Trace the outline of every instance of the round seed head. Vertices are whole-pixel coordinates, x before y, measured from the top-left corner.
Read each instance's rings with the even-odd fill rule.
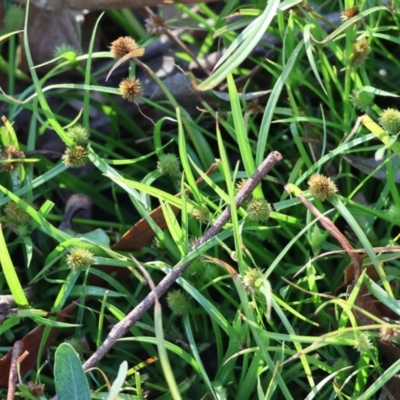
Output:
[[[270,216],[271,210],[272,212],[271,206],[265,199],[261,199],[253,198],[248,202],[247,209],[248,216],[252,221],[263,222],[267,220]]]
[[[179,289],[169,292],[167,296],[167,302],[169,307],[175,315],[183,315],[189,313],[190,310],[192,306],[190,299],[186,293]]]
[[[75,145],[86,147],[88,145],[89,141],[90,134],[86,128],[80,125],[74,125],[67,130],[67,132],[70,138],[71,138]]]
[[[21,163],[19,162],[13,162],[12,160],[20,159],[18,160],[20,160],[25,158],[25,154],[17,147],[13,145],[9,145],[1,152],[0,157],[1,160],[8,160],[9,162],[0,163],[0,168],[5,172],[12,172],[16,170]]]
[[[165,21],[164,20],[161,16],[157,15],[151,15],[149,18],[145,19],[145,28],[147,32],[151,35],[160,35],[166,31]]]
[[[259,270],[253,268],[249,268],[245,273],[242,279],[242,283],[245,290],[249,292],[254,293],[259,289],[262,279],[263,275],[262,274]]]
[[[160,173],[164,175],[175,176],[179,175],[180,171],[180,163],[176,155],[171,153],[166,153],[168,154],[164,154],[160,155],[159,160],[157,163],[157,168]]]
[[[208,222],[210,217],[210,213],[207,207],[205,206],[199,206],[201,207],[197,207],[192,210],[191,216],[199,221],[204,223]]]
[[[88,250],[80,247],[77,247],[72,249],[66,258],[66,263],[69,268],[76,272],[86,271],[93,263],[94,265],[95,259],[94,254]]]
[[[381,126],[387,133],[391,135],[395,135],[399,133],[400,131],[400,111],[397,110],[392,108],[388,108],[381,113],[379,118],[379,122]]]
[[[16,203],[14,201],[10,201],[5,205],[4,209],[4,213],[7,219],[8,219],[14,224],[18,226],[19,225],[28,225],[32,219],[31,216]]]
[[[89,161],[88,152],[86,148],[81,146],[73,146],[67,148],[63,156],[62,157],[63,163],[69,168],[79,168],[85,166],[88,162]]]
[[[33,383],[35,382],[29,381],[26,385],[27,388],[32,395],[33,396],[38,398],[42,396],[44,394],[45,384]]]
[[[131,78],[124,78],[121,82],[119,86],[119,89],[122,96],[125,99],[132,102],[137,100],[143,93],[143,89],[141,84],[139,80],[133,77],[129,77]]]
[[[359,14],[359,10],[358,7],[350,7],[346,9],[341,13],[341,19],[344,21],[346,21],[350,19]]]
[[[315,198],[321,201],[327,200],[331,200],[337,191],[337,188],[334,182],[329,178],[323,175],[319,174],[313,174],[308,181],[310,191]]]
[[[379,332],[381,340],[386,341],[390,341],[398,339],[400,335],[400,330],[395,328],[389,327],[382,327]]]
[[[371,347],[371,342],[367,333],[362,332],[357,334],[356,333],[355,340],[356,338],[356,343],[354,346],[355,349],[361,353],[370,349]]]
[[[114,57],[118,58],[122,58],[128,54],[132,54],[132,57],[137,57],[143,55],[145,50],[139,46],[133,38],[127,36],[125,37],[121,37],[111,43],[110,51]]]
[[[351,61],[354,68],[357,68],[361,66],[366,60],[371,50],[367,40],[364,38],[359,40],[355,43]]]

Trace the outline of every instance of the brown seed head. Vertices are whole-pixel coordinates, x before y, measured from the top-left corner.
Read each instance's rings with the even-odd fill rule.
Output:
[[[391,341],[398,338],[400,334],[400,330],[395,328],[389,327],[382,327],[380,330],[380,337],[382,341]]]
[[[341,14],[341,19],[344,21],[348,20],[359,14],[359,10],[358,7],[354,6],[356,7],[350,7],[344,10]]]
[[[308,181],[310,191],[315,198],[321,201],[333,199],[332,198],[337,191],[337,188],[334,182],[329,178],[323,175],[319,174],[313,174]]]
[[[144,55],[145,49],[139,47],[135,40],[128,36],[124,37],[121,37],[111,43],[110,50],[114,57],[121,58],[128,54],[132,54],[132,57],[138,57]]]
[[[15,146],[13,145],[8,145],[0,155],[0,159],[5,160],[24,159],[25,157],[24,153]],[[16,170],[21,163],[19,162],[9,162],[5,163],[1,163],[0,166],[1,170],[5,171],[6,172],[11,172]]]
[[[151,35],[160,35],[165,32],[166,28],[164,19],[158,15],[151,15],[149,18],[145,19],[145,27],[147,32]]]
[[[133,77],[129,77],[131,78],[124,78],[121,82],[119,86],[119,89],[121,94],[123,98],[129,101],[135,101],[142,95],[143,91],[142,85],[141,84],[139,80]]]
[[[366,60],[371,50],[371,49],[367,40],[367,39],[364,38],[359,40],[355,43],[353,52],[352,57],[352,65],[355,69],[356,68],[360,67]]]
[[[27,383],[26,386],[30,393],[35,397],[39,397],[43,395],[45,386],[44,384],[33,383],[32,381],[31,381]]]
[[[69,168],[78,168],[82,167],[87,164],[88,160],[89,162],[88,152],[86,148],[82,146],[73,146],[67,148],[63,156],[62,155],[62,159],[65,165]]]

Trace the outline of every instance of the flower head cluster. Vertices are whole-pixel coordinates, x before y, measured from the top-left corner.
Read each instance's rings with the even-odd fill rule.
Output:
[[[169,153],[164,154],[160,155],[159,160],[157,164],[157,168],[159,172],[163,175],[175,176],[179,175],[180,171],[180,164],[179,160],[175,154]]]
[[[321,201],[331,200],[337,191],[337,188],[334,182],[332,182],[330,178],[320,174],[313,174],[308,181],[310,191],[315,198]]]
[[[80,168],[86,165],[89,160],[87,148],[86,148],[82,146],[72,146],[67,148],[63,156],[62,155],[62,159],[65,165],[69,168]]]
[[[391,341],[397,339],[399,339],[400,335],[400,329],[396,328],[388,327],[382,327],[379,332],[381,340],[384,341]]]
[[[32,395],[33,397],[37,397],[38,398],[42,396],[44,394],[45,384],[40,384],[35,382],[29,381],[26,385],[27,388]]]
[[[400,131],[400,111],[397,110],[392,108],[388,108],[381,113],[379,117],[379,122],[381,126],[388,134],[393,135],[397,135]]]
[[[245,290],[251,293],[255,293],[257,291],[261,284],[263,276],[261,272],[257,269],[249,268],[245,273],[242,279],[242,283]]]
[[[247,213],[250,220],[260,222],[264,222],[270,217],[271,211],[272,211],[271,206],[265,199],[257,198],[253,198],[248,202],[247,207]]]
[[[88,147],[90,134],[86,128],[80,125],[74,125],[68,129],[67,133],[72,140],[74,144],[67,148],[62,158],[65,165],[70,168],[79,168],[84,166],[88,163],[89,159],[87,145]]]
[[[363,332],[356,334],[355,338],[356,342],[354,346],[355,349],[361,353],[370,349],[372,345],[370,340],[368,334],[364,332]]]
[[[121,82],[119,86],[119,90],[123,99],[125,99],[132,102],[136,101],[143,93],[143,88],[139,80],[134,77],[130,77],[128,78],[124,78]]]
[[[199,207],[194,207],[191,213],[191,216],[201,222],[206,223],[209,221],[210,217],[210,213],[208,209],[205,205],[203,205]]]
[[[371,49],[367,40],[367,39],[364,38],[359,40],[354,44],[354,46],[351,63],[353,67],[356,68],[360,67],[366,60],[371,50]]]
[[[364,112],[365,112],[369,109],[368,108],[372,106],[374,101],[374,94],[358,90],[353,90],[350,99],[353,105],[358,109]]]
[[[71,138],[75,145],[82,146],[86,147],[89,143],[89,140],[90,134],[86,128],[80,125],[75,125],[69,128],[68,127],[67,133],[70,138]]]
[[[57,58],[61,58],[69,62],[70,66],[73,67],[77,65],[77,58],[79,54],[79,51],[72,46],[68,44],[60,44],[62,45],[56,47],[54,51],[54,56]]]
[[[391,221],[395,223],[400,223],[400,207],[397,205],[396,204],[392,204],[387,211],[387,214]]]
[[[4,210],[5,217],[9,220],[14,224],[18,226],[21,226],[28,225],[32,219],[31,216],[16,203],[14,201],[10,201],[5,205]]]
[[[4,161],[0,164],[0,169],[5,172],[12,172],[16,170],[21,163],[20,161],[12,161],[15,160],[23,160],[25,157],[25,155],[17,146],[13,145],[8,145],[0,154],[0,160]]]
[[[160,35],[166,31],[165,21],[164,20],[161,16],[156,15],[152,15],[148,17],[150,18],[145,19],[145,27],[147,32],[151,35]]]
[[[359,14],[359,10],[358,7],[350,7],[346,9],[341,13],[341,19],[344,21],[346,21],[354,17]]]
[[[23,26],[25,14],[25,10],[21,7],[17,5],[12,5],[6,12],[4,18],[4,29],[2,33],[10,33],[19,30]]]
[[[191,310],[192,306],[189,296],[184,292],[179,289],[169,292],[167,296],[167,302],[169,307],[175,315],[183,315],[187,314]]]
[[[127,36],[125,37],[121,37],[112,42],[110,47],[110,51],[115,58],[121,58],[129,54],[130,54],[132,58],[141,56],[145,53],[145,49],[140,47],[133,38]]]
[[[95,260],[94,254],[88,250],[80,247],[72,248],[66,259],[66,263],[69,268],[76,272],[81,272],[87,270],[90,266],[94,264]]]

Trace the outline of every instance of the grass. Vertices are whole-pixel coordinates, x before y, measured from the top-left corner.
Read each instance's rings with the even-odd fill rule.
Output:
[[[2,356],[18,341],[40,325],[42,333],[29,341],[40,352],[18,390],[30,398],[27,381],[45,384],[44,400],[59,395],[69,378],[88,380],[92,398],[161,399],[377,399],[385,391],[397,397],[395,377],[400,370],[398,332],[400,196],[398,190],[399,147],[397,138],[379,125],[382,110],[398,107],[397,52],[400,6],[395,0],[392,8],[373,2],[313,2],[314,10],[296,6],[300,1],[252,1],[248,8],[229,1],[218,12],[207,3],[199,5],[196,13],[188,5],[177,5],[178,15],[168,22],[203,30],[204,40],[186,31],[180,40],[197,49],[198,60],[223,47],[227,49],[210,76],[186,76],[201,95],[196,113],[186,107],[190,97],[183,98],[140,58],[121,65],[106,84],[104,77],[116,61],[106,49],[95,50],[95,40],[105,18],[111,18],[117,30],[133,36],[144,49],[158,38],[145,33],[144,24],[128,10],[114,10],[98,17],[87,54],[68,53],[47,62],[48,73],[33,64],[28,45],[26,54],[29,66],[29,74],[14,67],[19,44],[15,32],[22,28],[25,46],[30,33],[25,24],[1,35],[12,39],[1,43],[1,70],[7,74],[9,90],[0,97],[8,106],[0,137],[2,150],[12,144],[28,154],[11,173],[7,169],[11,162],[2,160],[0,178],[0,294],[12,294],[15,302],[0,327]],[[69,127],[80,124],[92,134],[86,152],[92,168],[82,172],[67,168],[60,157],[44,157],[37,143],[49,129],[68,146],[73,146]],[[268,220],[252,220],[248,203],[236,205],[237,183],[252,176],[270,151],[278,151],[283,157],[255,188],[251,196],[271,203]],[[127,109],[122,101],[114,75],[125,68],[127,78],[144,70],[164,94],[164,101],[142,96]],[[73,218],[73,230],[58,229],[69,210],[65,200],[72,192],[88,196],[93,204],[92,215],[78,214]],[[315,172],[331,177],[339,191],[324,202],[310,192],[307,181]],[[142,218],[146,219],[130,241],[131,251],[118,251],[111,247]],[[163,175],[159,164],[165,154],[175,154],[180,174]],[[229,206],[231,215],[220,231],[203,241],[197,242]],[[11,200],[30,218],[29,224],[21,224],[5,212]],[[361,12],[348,20],[328,19],[331,12],[341,12],[357,4]],[[62,379],[64,360],[78,366],[75,354],[65,340],[77,351],[82,368]],[[123,325],[126,317],[135,322],[124,324],[123,339],[109,345],[108,333]],[[64,116],[70,100],[81,100],[82,108],[73,118]],[[75,248],[92,252],[91,266],[86,270],[82,254],[71,258]],[[97,126],[90,109],[106,116],[110,127]],[[78,299],[77,307],[62,321],[56,318],[63,309]],[[95,364],[102,372],[90,368],[94,354],[105,347],[108,353]],[[22,112],[31,115],[22,140],[19,119]],[[156,287],[165,276],[178,275],[173,286]],[[155,233],[153,241],[138,245],[149,229]],[[147,298],[166,291],[156,304],[146,303]],[[209,176],[204,173],[216,159],[219,167]],[[192,61],[179,47],[175,59]],[[146,116],[131,117],[130,111],[139,107]],[[1,375],[7,376],[9,367],[0,359]],[[37,294],[30,298],[23,289],[33,286]],[[158,118],[149,123],[148,116],[154,109]],[[102,93],[102,101],[91,99],[94,93]],[[385,171],[384,180],[374,177],[378,171]],[[224,18],[239,11],[240,19]],[[145,303],[145,314],[134,308]],[[65,100],[55,108],[53,98]],[[53,339],[47,350],[46,337]],[[70,79],[72,69],[78,78]],[[335,223],[337,236],[331,235]]]

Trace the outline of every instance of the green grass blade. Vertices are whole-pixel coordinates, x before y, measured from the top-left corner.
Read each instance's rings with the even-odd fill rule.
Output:
[[[0,263],[6,280],[9,288],[11,292],[18,307],[29,307],[29,304],[14,267],[5,241],[1,224],[0,225]]]
[[[219,84],[247,58],[252,50],[259,42],[261,38],[271,23],[277,12],[280,1],[278,0],[269,0],[263,13],[258,17],[237,37],[218,64],[219,68],[208,78],[199,85],[198,86],[198,90],[205,91],[213,88]]]

